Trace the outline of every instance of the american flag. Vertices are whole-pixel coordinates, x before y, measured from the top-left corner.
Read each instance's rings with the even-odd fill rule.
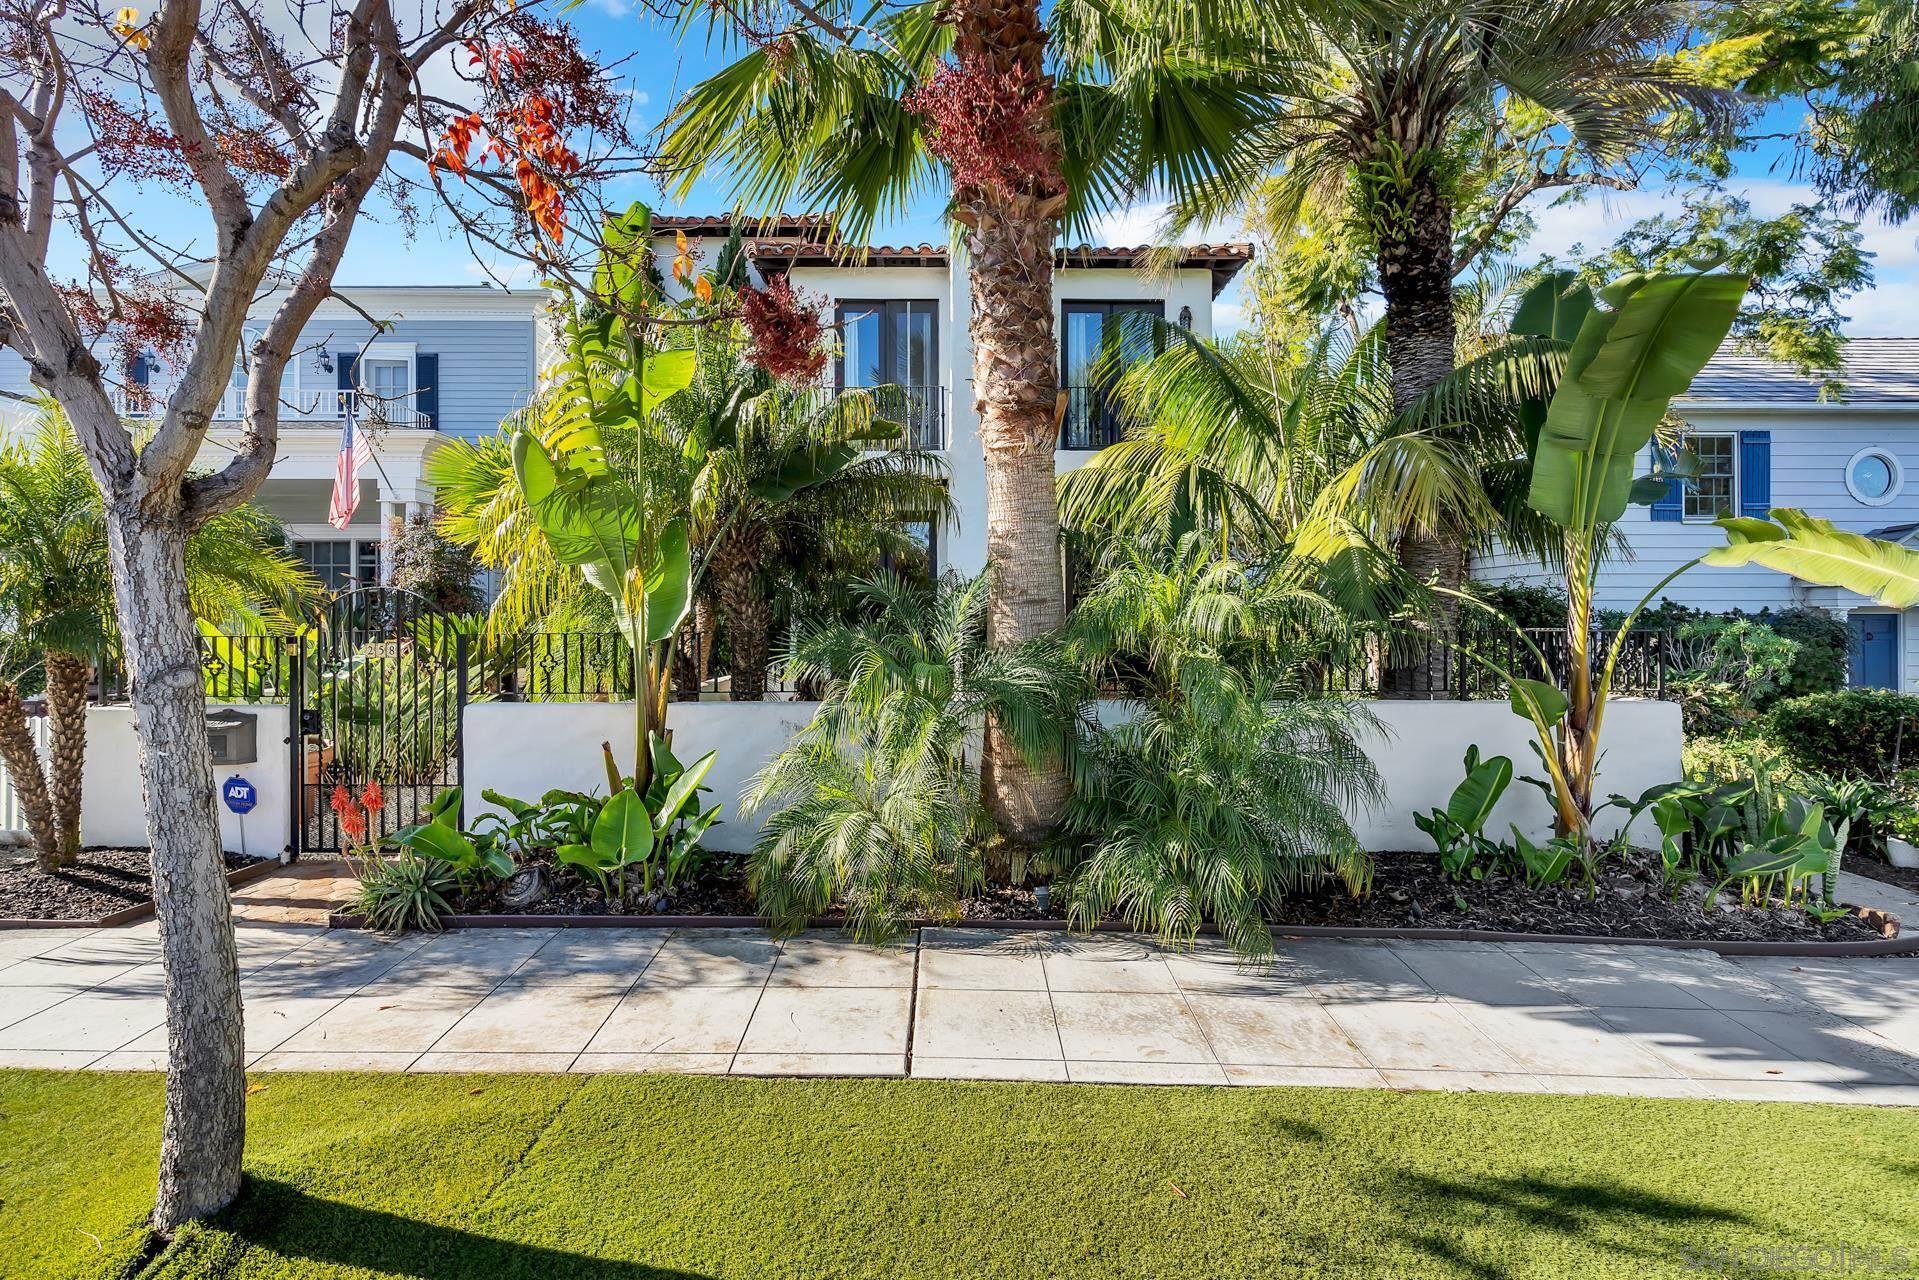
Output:
[[[344,421],[328,515],[328,523],[337,529],[347,529],[358,505],[360,473],[372,457],[371,444],[359,430],[355,418],[351,395],[346,398]]]

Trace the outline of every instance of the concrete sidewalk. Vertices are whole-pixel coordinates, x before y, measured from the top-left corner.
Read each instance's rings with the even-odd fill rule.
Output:
[[[1272,964],[1247,969],[1216,943],[1173,952],[1136,937],[929,928],[905,945],[878,951],[826,933],[779,941],[757,931],[486,930],[388,940],[365,934],[245,920],[238,922],[250,1063],[255,1069],[673,1071],[775,1075],[868,1075],[1126,1083],[1342,1085],[1919,1105],[1919,958],[1829,961],[1722,958],[1711,953],[1590,945],[1287,941]],[[164,1066],[164,1008],[155,927],[0,933],[0,1067],[155,1069]]]

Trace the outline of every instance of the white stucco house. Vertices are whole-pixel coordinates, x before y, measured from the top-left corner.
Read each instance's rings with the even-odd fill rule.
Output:
[[[1724,510],[1761,516],[1774,507],[1797,507],[1848,530],[1903,542],[1919,538],[1919,338],[1859,338],[1848,343],[1842,374],[1844,394],[1822,400],[1818,383],[1763,357],[1724,350],[1711,361],[1673,408],[1687,422],[1702,474],[1649,507],[1630,507],[1621,523],[1631,552],[1604,565],[1598,575],[1598,604],[1608,608],[1630,607],[1674,568],[1724,540],[1711,522]],[[1757,566],[1740,569],[1697,568],[1671,584],[1662,596],[1710,612],[1816,606],[1848,619],[1853,635],[1852,679],[1854,684],[1919,691],[1919,610],[1892,611],[1838,588],[1816,587]],[[1551,582],[1553,576],[1516,557],[1494,553],[1474,562],[1474,576],[1489,581]],[[1637,473],[1651,470],[1650,449]]]
[[[528,400],[546,358],[548,292],[470,285],[342,286],[310,323],[285,379],[280,457],[256,500],[284,520],[304,559],[333,587],[377,581],[384,573],[380,536],[395,518],[431,510],[433,495],[425,460],[449,439],[487,434]],[[829,247],[822,218],[797,216],[743,222],[748,261],[757,283],[778,272],[825,301],[842,338],[826,380],[839,387],[895,385],[907,388],[913,401],[912,443],[943,455],[956,515],[942,527],[922,528],[934,568],[971,574],[985,567],[985,479],[971,388],[970,300],[964,258],[941,245],[875,246],[849,253]],[[1057,465],[1070,470],[1117,437],[1117,422],[1086,372],[1114,315],[1143,310],[1210,336],[1214,298],[1253,255],[1248,243],[1186,248],[1172,270],[1142,271],[1147,246],[1077,246],[1058,250],[1055,288],[1063,386],[1068,392]],[[345,532],[325,524],[344,407],[351,399],[372,429],[377,465],[366,471],[359,511]],[[654,219],[659,264],[671,262],[677,233],[685,233],[696,256],[710,262],[734,229],[730,216],[662,215]],[[0,349],[0,424],[23,419],[32,390],[23,360]],[[239,366],[202,457],[213,467],[237,437],[247,373]],[[169,373],[157,360],[141,360],[133,376],[163,398]],[[263,318],[277,298],[267,291],[255,308]],[[367,315],[389,324],[375,335]]]
[[[913,443],[944,455],[956,515],[945,528],[925,528],[934,567],[972,575],[986,567],[985,476],[973,395],[969,289],[965,256],[942,245],[869,246],[850,257],[826,244],[826,225],[815,216],[744,221],[747,256],[756,278],[784,271],[797,288],[825,298],[840,332],[840,350],[826,375],[836,387],[898,385],[914,393]],[[1118,421],[1087,374],[1114,316],[1144,310],[1207,337],[1213,334],[1213,300],[1253,257],[1250,243],[1186,246],[1171,269],[1142,270],[1150,247],[1077,245],[1056,250],[1054,290],[1062,388],[1067,394],[1056,463],[1061,471],[1072,470],[1119,437]],[[697,260],[710,264],[734,228],[731,216],[655,216],[659,261],[671,261],[675,233],[684,233]]]

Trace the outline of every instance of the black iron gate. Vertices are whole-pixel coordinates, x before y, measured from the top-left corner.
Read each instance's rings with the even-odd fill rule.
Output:
[[[318,624],[299,637],[289,693],[300,730],[292,736],[293,775],[299,782],[292,832],[295,852],[336,853],[365,842],[352,826],[363,814],[373,832],[384,833],[423,820],[438,795],[461,784],[463,770],[462,711],[467,699],[470,619],[446,613],[413,592],[381,587],[346,591],[329,604]],[[345,820],[332,801],[342,788],[353,803]]]

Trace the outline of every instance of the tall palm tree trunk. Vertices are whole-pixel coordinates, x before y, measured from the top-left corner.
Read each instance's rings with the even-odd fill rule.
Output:
[[[1456,329],[1453,306],[1453,211],[1432,164],[1414,162],[1399,189],[1400,205],[1385,222],[1396,233],[1381,236],[1376,266],[1385,302],[1386,345],[1394,409],[1404,410],[1450,374],[1456,365]],[[1402,566],[1416,578],[1450,590],[1460,590],[1467,576],[1467,552],[1458,539],[1445,531],[1427,530],[1403,536],[1396,551]],[[1417,653],[1399,655],[1389,663],[1383,690],[1388,696],[1444,695],[1448,690],[1448,648],[1433,643]],[[1436,622],[1449,633],[1459,626],[1458,601],[1442,594],[1435,601]]]
[[[708,567],[708,578],[716,598],[717,612],[727,631],[729,646],[729,699],[735,701],[763,701],[773,613],[756,569],[761,559],[761,544],[750,525],[732,528],[716,548]]]
[[[72,865],[78,861],[81,844],[81,809],[87,728],[87,699],[91,667],[86,659],[70,653],[48,651],[45,660],[47,705],[50,723],[50,764],[49,787],[59,865]]]
[[[1065,598],[1056,490],[1057,368],[1053,290],[1054,245],[1064,194],[1043,173],[1009,191],[984,185],[955,190],[955,218],[967,227],[973,346],[973,388],[985,465],[987,549],[992,576],[988,614],[988,643],[995,647],[1013,646],[1058,629],[1064,622]],[[996,723],[986,728],[982,782],[985,801],[1003,836],[1019,846],[1037,845],[1052,831],[1063,809],[1069,787],[1062,767],[1030,767]],[[1017,75],[1052,92],[1043,64],[1047,36],[1038,5],[1030,1],[958,0],[949,11],[955,30],[955,54],[962,62],[976,61],[998,75]],[[1048,123],[1040,143],[1058,161],[1060,141]]]
[[[57,832],[41,758],[36,748],[17,686],[9,682],[0,682],[0,760],[10,779],[42,870],[51,872],[59,866]]]

